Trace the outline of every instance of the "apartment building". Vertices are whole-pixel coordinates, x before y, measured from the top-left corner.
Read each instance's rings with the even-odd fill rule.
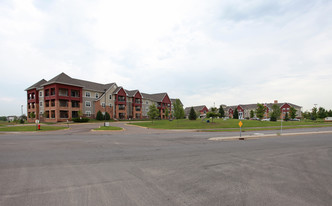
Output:
[[[192,106],[194,110],[196,113],[196,114],[200,115],[197,117],[201,118],[205,118],[208,111],[209,111],[207,107],[205,105],[201,105],[199,106]],[[185,110],[185,115],[187,119],[189,116],[189,112],[190,114],[191,107],[186,107]]]
[[[266,109],[265,113],[263,118],[269,118],[269,113],[274,110],[272,110],[272,106],[276,103],[279,107],[281,112],[280,118],[284,119],[287,113],[289,117],[290,108],[293,107],[297,110],[296,115],[297,118],[301,118],[302,112],[301,113],[302,107],[294,104],[285,102],[286,103],[280,103],[276,100],[275,99],[274,103],[265,103],[263,104]],[[251,111],[255,111],[257,108],[257,104],[239,104],[241,105],[227,106],[226,107],[225,112],[225,116],[232,118],[234,113],[235,109],[237,109],[239,115],[239,119],[243,119],[250,118],[250,113]]]
[[[115,83],[103,84],[72,78],[64,73],[62,73],[48,81],[43,79],[26,89],[27,93],[27,110],[28,122],[33,122],[37,119],[44,122],[57,122],[70,120],[81,115],[91,118],[95,118],[98,111],[109,113],[112,119],[141,119],[147,116],[148,109],[147,105],[155,104],[160,111],[160,118],[165,119],[165,108],[171,112],[171,102],[167,93],[149,94],[144,95],[138,90],[126,90]],[[145,106],[144,102],[149,102]]]

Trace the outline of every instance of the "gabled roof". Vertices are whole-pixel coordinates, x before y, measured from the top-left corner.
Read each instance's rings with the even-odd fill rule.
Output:
[[[207,108],[205,105],[201,105],[199,106],[192,106],[196,113],[197,112],[198,112],[202,110],[206,107]],[[191,107],[186,107],[185,110],[186,115],[188,112],[188,115],[191,109]]]
[[[177,99],[179,99],[181,105],[183,106],[183,104],[179,98],[175,98],[176,99],[170,99],[172,103],[172,105],[174,105]]]
[[[138,91],[139,93],[139,90],[125,90],[125,91],[128,95],[128,97],[134,97],[135,96]]]
[[[39,88],[40,87],[56,83],[61,84],[70,85],[74,86],[81,87],[87,90],[91,90],[99,92],[103,92],[108,89],[114,85],[116,85],[115,83],[103,84],[78,79],[72,78],[63,72],[61,73],[50,80],[49,81],[43,80],[30,87],[27,89],[31,89],[34,86],[38,84],[39,84]]]
[[[114,90],[113,94],[118,94],[118,92],[122,89],[124,90],[127,96],[128,96],[128,92],[127,94],[126,90],[123,89],[123,87],[119,86],[121,87],[117,87],[115,91]]]
[[[156,102],[162,102],[165,97],[167,94],[168,93],[161,93],[153,94],[141,93],[144,99],[148,99]]]
[[[33,89],[39,89],[41,86],[42,85],[46,83],[47,81],[44,79],[41,80],[33,85],[29,87],[24,91],[27,91]]]
[[[44,86],[56,83],[61,84],[71,85],[74,86],[83,87],[78,80],[72,78],[66,74],[62,72],[63,73],[61,73],[55,77],[45,83],[46,84],[44,84],[40,86]]]
[[[85,88],[83,89],[96,91],[103,92],[108,89],[114,85],[116,85],[115,83],[103,84],[101,84],[93,82],[83,80],[75,79],[73,80],[75,80],[81,84],[81,85]]]

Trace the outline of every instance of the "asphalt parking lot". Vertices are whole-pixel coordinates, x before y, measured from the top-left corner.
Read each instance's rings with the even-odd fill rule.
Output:
[[[122,126],[126,130],[119,132],[91,132],[97,125],[90,124],[73,126],[68,130],[43,133],[22,133],[0,134],[0,205],[35,205],[91,205],[95,206],[102,205],[209,205],[331,205],[332,199],[332,134],[328,133],[251,139],[243,141],[236,140],[228,141],[208,141],[209,138],[217,136],[236,136],[236,133],[210,133],[187,131],[175,131],[147,129],[124,125],[123,123],[113,123],[117,126]]]

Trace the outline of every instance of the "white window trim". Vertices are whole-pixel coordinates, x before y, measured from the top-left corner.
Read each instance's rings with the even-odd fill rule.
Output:
[[[86,116],[90,117],[91,115],[91,111],[86,111],[85,115],[86,113]]]
[[[85,102],[85,107],[91,107],[91,101],[86,101]],[[87,106],[87,103],[89,102],[90,106]]]
[[[101,102],[101,105],[104,109],[106,105],[105,102]]]
[[[91,97],[91,93],[86,91],[85,93],[85,97]],[[86,95],[89,94],[89,96]]]
[[[109,97],[109,99],[112,99],[112,94],[110,94]]]
[[[39,103],[40,108],[41,107],[43,107],[43,102],[41,100]]]
[[[98,98],[99,98],[99,94],[97,93],[95,93],[95,97]]]
[[[42,97],[43,97],[43,92],[41,91],[39,91],[39,96]]]

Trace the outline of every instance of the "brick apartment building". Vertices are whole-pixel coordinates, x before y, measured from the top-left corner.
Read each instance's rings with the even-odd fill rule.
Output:
[[[266,109],[265,113],[264,114],[264,118],[269,118],[269,114],[272,110],[272,108],[273,104],[277,104],[279,106],[281,113],[280,118],[284,119],[286,114],[287,113],[289,117],[290,108],[293,107],[297,110],[296,115],[297,118],[301,118],[302,113],[301,112],[302,107],[291,103],[280,103],[276,100],[275,99],[274,103],[267,103],[263,104]],[[257,104],[239,104],[241,105],[227,106],[225,109],[225,116],[228,117],[233,118],[233,115],[236,108],[237,110],[239,115],[239,119],[243,119],[250,118],[250,110],[255,111],[257,108]]]
[[[156,105],[160,112],[160,118],[164,120],[166,108],[171,114],[172,108],[172,103],[167,93],[150,94],[142,93],[138,90],[126,90],[115,83],[103,84],[77,79],[72,78],[64,73],[62,73],[48,81],[43,79],[26,89],[27,93],[27,110],[28,122],[33,122],[37,119],[44,122],[57,122],[70,120],[81,115],[91,118],[95,118],[98,111],[109,113],[112,119],[138,119],[147,118],[148,107],[152,104]]]
[[[193,106],[193,108],[197,115],[198,113],[199,117],[200,118],[205,118],[207,113],[208,112],[209,112],[208,108],[204,105],[199,105],[201,106]],[[190,114],[191,107],[186,107],[185,110],[185,115],[187,119],[189,116],[189,112]]]

